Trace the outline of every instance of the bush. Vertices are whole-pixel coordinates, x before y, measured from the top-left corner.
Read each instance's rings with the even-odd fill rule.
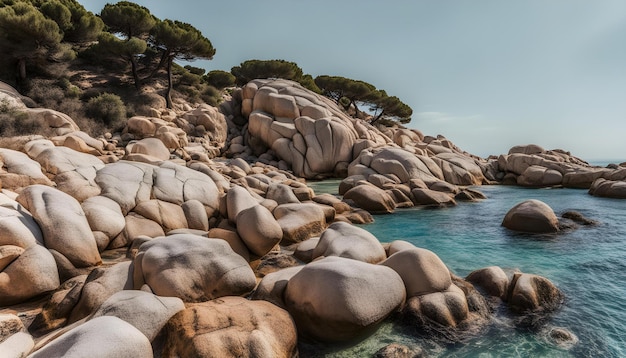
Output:
[[[0,137],[7,137],[34,134],[38,134],[47,135],[49,128],[39,121],[32,118],[25,112],[23,112],[18,109],[11,107],[7,100],[2,100],[0,103]]]
[[[200,97],[204,102],[212,106],[217,106],[222,100],[221,96],[221,92],[216,88],[212,86],[207,86],[207,88],[201,93]]]
[[[110,127],[115,127],[121,124],[126,118],[126,108],[124,103],[119,96],[111,93],[103,93],[90,99],[87,104],[86,112],[87,116],[97,120]]]
[[[206,80],[208,84],[218,89],[222,89],[226,87],[235,86],[236,77],[230,73],[225,71],[218,70],[214,70],[209,72],[206,76]]]

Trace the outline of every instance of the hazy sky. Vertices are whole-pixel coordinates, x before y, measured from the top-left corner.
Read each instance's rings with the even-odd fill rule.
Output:
[[[314,76],[325,74],[364,80],[398,97],[414,109],[413,121],[408,125],[428,135],[443,134],[463,149],[481,156],[506,153],[512,145],[535,143],[548,149],[561,148],[587,160],[609,159],[626,161],[626,1],[620,0],[438,0],[422,1],[318,0],[312,1],[277,0],[199,1],[143,0],[135,2],[149,8],[155,16],[188,22],[203,32],[217,50],[213,61],[196,61],[195,66],[226,71],[248,59],[283,59],[295,62],[306,72]],[[78,0],[90,11],[98,13],[108,1]]]

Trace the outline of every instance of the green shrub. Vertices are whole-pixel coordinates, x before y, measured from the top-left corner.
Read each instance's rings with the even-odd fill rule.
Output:
[[[3,99],[0,103],[0,137],[8,137],[21,135],[38,134],[47,135],[49,130],[43,123],[32,118],[26,113],[10,106],[9,102]]]
[[[218,89],[222,89],[226,87],[235,86],[236,77],[232,74],[228,72],[220,70],[213,70],[208,73],[205,77],[208,84]]]
[[[108,126],[115,127],[121,124],[126,118],[126,108],[124,103],[119,96],[111,93],[103,93],[90,99],[87,104],[86,111],[87,116],[99,121]]]
[[[200,97],[204,102],[212,106],[217,106],[222,101],[221,92],[216,88],[212,86],[207,86],[207,88],[201,93]]]

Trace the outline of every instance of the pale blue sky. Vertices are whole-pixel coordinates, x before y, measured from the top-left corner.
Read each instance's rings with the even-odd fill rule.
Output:
[[[226,70],[248,59],[284,59],[298,63],[305,73],[336,75],[367,81],[401,99],[413,108],[414,114],[410,127],[419,129],[427,135],[443,134],[463,149],[481,156],[506,153],[513,144],[537,143],[548,149],[562,148],[587,160],[609,159],[626,161],[626,0],[438,0],[422,1],[318,0],[302,1],[290,0],[186,1],[144,0],[135,2],[149,8],[155,16],[189,22],[210,39],[217,51],[213,61],[198,61],[194,65],[205,68]],[[80,1],[88,10],[98,13],[108,1]]]

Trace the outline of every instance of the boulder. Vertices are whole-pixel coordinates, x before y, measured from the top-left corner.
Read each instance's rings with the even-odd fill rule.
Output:
[[[123,320],[116,317],[105,316],[96,318],[77,326],[63,334],[29,356],[30,358],[61,357],[74,358],[93,356],[97,352],[97,357],[116,358],[124,357],[133,358],[153,357],[152,347],[149,340],[139,330]]]
[[[329,257],[309,263],[290,279],[284,293],[285,305],[297,324],[299,334],[306,338],[328,342],[340,342],[362,336],[403,304],[405,297],[405,289],[401,278],[396,272],[385,266],[375,265],[340,257]]]
[[[84,212],[79,202],[70,196],[54,188],[41,185],[33,185],[24,189],[17,198],[17,201],[31,213],[39,225],[44,237],[45,246],[56,251],[65,257],[76,267],[88,267],[98,265],[102,263],[96,241]]]
[[[251,299],[256,300],[264,300],[272,303],[286,310],[286,305],[284,299],[284,294],[288,281],[305,266],[299,265],[301,266],[294,266],[270,273],[264,276],[251,296]]]
[[[552,282],[545,278],[537,275],[521,273],[515,273],[512,279],[507,296],[506,301],[513,312],[526,313],[530,311],[538,311],[549,312],[554,310],[560,306],[563,300],[563,294]]]
[[[90,227],[93,232],[101,232],[105,234],[109,241],[122,232],[126,224],[121,208],[116,202],[104,196],[94,196],[84,201],[81,205]],[[103,247],[98,247],[101,252],[108,244]]]
[[[343,196],[344,200],[352,200],[356,206],[373,214],[381,214],[392,213],[395,208],[395,202],[391,196],[385,191],[373,185],[359,185],[347,191]]]
[[[404,282],[406,289],[407,297],[418,296],[447,290],[452,283],[450,273],[443,261],[434,252],[421,248],[411,248],[395,252],[380,264],[389,267],[398,273]]]
[[[401,314],[404,321],[418,327],[430,325],[434,322],[437,325],[445,327],[455,327],[468,318],[469,312],[468,304],[465,295],[461,289],[455,285],[451,285],[446,291],[431,293],[412,297],[407,300],[407,304],[403,309]]]
[[[105,301],[89,319],[93,319],[103,316],[111,316],[119,318],[131,324],[145,335],[151,343],[154,340],[161,329],[169,320],[176,313],[185,309],[185,305],[181,299],[174,297],[160,297],[147,292],[136,290],[124,290],[114,294]]]
[[[0,342],[0,350],[4,357],[26,357],[31,351],[34,347],[34,342],[33,337],[29,334],[25,332],[19,332],[10,336],[5,340]]]
[[[280,357],[289,358],[297,355],[297,335],[296,328],[289,314],[284,310],[268,302],[262,301],[251,301],[238,297],[223,297],[208,302],[188,304],[186,309],[174,315],[167,325],[166,341],[162,356],[197,357]]]
[[[508,291],[509,281],[508,277],[504,271],[498,266],[492,266],[473,271],[466,277],[466,280],[483,289],[488,295],[505,299]]]
[[[558,219],[552,209],[546,204],[538,200],[533,199],[519,203],[507,212],[502,222],[502,226],[515,231],[534,233],[551,233],[559,231],[559,224]]]
[[[0,272],[0,306],[6,306],[22,302],[29,299],[57,288],[60,284],[60,280],[55,261],[53,256],[44,247],[37,245],[33,245],[25,250]]]
[[[98,268],[90,272],[82,287],[82,291],[79,301],[73,309],[69,318],[69,324],[84,318],[91,314],[105,301],[115,293],[123,290],[132,289],[132,277],[131,262],[125,261],[106,268]]]
[[[626,181],[616,181],[599,178],[594,181],[589,189],[589,194],[595,196],[600,197],[604,197],[622,199],[626,199]]]
[[[154,158],[157,160],[164,161],[170,159],[170,151],[160,139],[154,138],[146,138],[138,141],[132,145],[131,149],[129,154],[141,154],[149,156]]]
[[[252,207],[258,205],[258,201],[253,198],[249,191],[242,187],[234,185],[227,193],[226,196],[227,216],[228,215],[229,222],[236,223],[237,216],[240,212],[244,210]]]
[[[34,335],[41,336],[54,330],[62,327],[66,325],[72,311],[78,302],[80,298],[85,282],[88,276],[86,275],[80,275],[67,280],[52,293],[50,297],[43,306],[40,313],[37,314],[29,327],[29,331]]]
[[[19,317],[13,314],[0,314],[0,343],[4,342],[8,338],[16,333],[26,331],[24,325]]]
[[[239,212],[236,218],[237,228],[237,232],[248,249],[254,254],[260,257],[266,254],[277,244],[281,241],[283,234],[281,227],[272,214],[268,209],[260,205],[256,205]]]
[[[318,237],[315,237],[308,239],[301,242],[297,245],[293,253],[294,257],[302,261],[303,262],[308,263],[313,260],[313,253],[319,242],[320,238]]]
[[[256,284],[254,273],[246,261],[232,250],[230,246],[224,240],[210,239],[204,237],[188,234],[178,234],[170,236],[156,238],[141,245],[137,254],[133,261],[134,265],[133,281],[135,289],[139,289],[146,283],[156,295],[178,297],[187,302],[199,302],[230,295],[241,295],[252,291]]]
[[[425,356],[424,352],[421,347],[417,346],[413,347],[409,347],[398,343],[392,343],[384,347],[383,347],[376,352],[373,357],[376,358],[419,358]]]
[[[175,229],[188,228],[187,221],[182,207],[179,205],[156,199],[140,202],[133,210],[136,213],[147,219],[151,220],[157,223],[162,227],[164,232],[168,232]]]
[[[386,259],[386,254],[384,249],[376,237],[364,229],[344,222],[335,222],[328,227],[322,234],[317,245],[313,250],[311,258],[313,260],[319,257],[335,256],[348,258],[370,263],[378,263]]]
[[[521,186],[534,187],[548,187],[558,185],[560,185],[563,179],[562,173],[556,170],[543,167],[535,165],[531,165],[517,178],[517,184]]]
[[[450,195],[444,192],[428,189],[415,188],[411,190],[411,192],[414,198],[414,203],[417,205],[424,205],[443,206],[456,205],[454,198]]]
[[[305,203],[299,204],[294,203],[290,204],[283,204],[278,206],[274,209],[273,213],[282,231],[282,244],[300,242],[320,234],[326,226],[326,214],[322,208],[318,205],[313,203]]]

